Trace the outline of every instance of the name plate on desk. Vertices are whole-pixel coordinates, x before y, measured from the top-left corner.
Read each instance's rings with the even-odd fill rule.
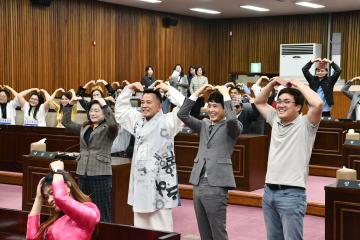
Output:
[[[347,180],[339,179],[337,182],[337,187],[346,188],[356,189],[360,189],[360,181]]]
[[[38,125],[38,121],[36,120],[24,120],[24,121],[23,125],[26,126],[32,126],[37,127]]]
[[[30,155],[30,156],[37,157],[45,158],[54,159],[57,157],[57,152],[50,152],[36,151],[32,151]]]
[[[344,143],[344,145],[347,145],[360,146],[360,140],[354,140],[346,139]]]
[[[10,119],[6,119],[0,118],[0,125],[11,125],[11,120]]]

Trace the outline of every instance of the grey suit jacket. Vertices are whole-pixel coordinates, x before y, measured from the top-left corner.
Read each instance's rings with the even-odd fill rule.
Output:
[[[190,183],[197,186],[199,183],[201,171],[206,162],[206,171],[209,185],[222,187],[235,188],[236,186],[233,171],[231,157],[234,147],[237,141],[238,137],[242,130],[242,125],[238,120],[231,101],[225,101],[224,105],[225,111],[225,119],[214,125],[210,135],[209,133],[211,122],[209,119],[198,120],[190,115],[190,111],[196,102],[189,99],[186,99],[179,111],[178,116],[187,126],[200,135],[199,147],[197,155],[194,161],[194,165],[190,177]]]
[[[111,150],[113,142],[117,135],[118,129],[118,125],[115,119],[114,115],[109,107],[102,108],[105,116],[105,120],[97,127],[93,131],[90,136],[89,143],[88,145],[84,139],[84,135],[87,129],[91,127],[90,125],[84,125],[75,123],[71,121],[71,107],[64,107],[64,113],[62,123],[65,127],[75,133],[80,134],[80,156],[78,160],[76,173],[79,175],[95,176],[100,175],[112,175],[111,160]]]
[[[350,86],[351,88],[352,83],[351,81],[347,81],[345,85],[342,87],[341,91],[351,100],[351,104],[348,113],[347,118],[349,118],[353,120],[356,120],[356,108],[357,106],[360,102],[360,92],[353,93],[349,91]]]

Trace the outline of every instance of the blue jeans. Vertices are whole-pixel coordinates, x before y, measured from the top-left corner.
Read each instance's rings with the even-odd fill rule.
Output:
[[[262,207],[264,212],[264,216],[268,240],[299,240],[303,239],[303,221],[306,211],[307,204],[306,199],[306,194],[304,190],[298,188],[294,188],[282,190],[271,190],[266,184],[264,188],[264,193],[262,203]]]

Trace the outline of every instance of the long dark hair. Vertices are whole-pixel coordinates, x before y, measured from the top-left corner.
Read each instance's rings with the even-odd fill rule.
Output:
[[[72,92],[70,91],[68,91],[64,93],[61,95],[61,98],[64,96],[70,100],[72,99]],[[64,107],[60,102],[60,108],[59,112],[62,112],[63,111],[63,107]]]
[[[10,100],[10,91],[8,89],[4,88],[0,88],[0,92],[4,92],[7,97],[7,104]]]
[[[36,117],[38,112],[41,105],[42,104],[45,102],[45,98],[43,94],[41,92],[33,91],[32,91],[30,95],[30,97],[34,95],[38,97],[38,103],[35,107],[31,106],[31,105],[29,102],[30,107],[28,113],[29,117],[31,114],[31,112],[34,107],[33,119],[37,119]]]
[[[183,68],[181,64],[177,64],[175,65],[173,70],[176,70],[176,67],[179,66],[180,66],[181,70],[180,74],[179,75],[181,79],[184,75],[184,73]]]
[[[0,88],[0,92],[4,92],[7,97],[7,99],[6,103],[0,103],[2,115],[1,117],[4,119],[8,118],[7,117],[7,114],[6,110],[7,112],[6,108],[8,103],[9,103],[10,99],[10,91],[8,89],[4,88]]]
[[[192,65],[190,65],[188,71],[188,78],[189,76],[193,77],[191,72],[191,68],[195,70],[195,77],[196,75],[196,67]]]
[[[73,198],[77,201],[82,203],[85,202],[91,202],[91,198],[87,195],[82,192],[78,186],[76,182],[71,176],[69,173],[65,172],[64,174],[63,172],[64,181],[70,189],[70,193]],[[62,212],[58,212],[53,209],[50,210],[50,215],[48,219],[48,220],[41,224],[39,229],[36,235],[36,239],[42,239],[45,230],[53,223],[59,218],[65,214]],[[53,177],[54,173],[52,172],[45,176],[44,180],[41,186],[41,193],[44,200],[45,198],[45,192],[44,192],[46,187],[50,187],[52,185]]]
[[[104,90],[99,86],[94,86],[91,90],[91,102],[93,99],[93,94],[95,91],[99,91],[101,95],[102,99],[103,98],[105,97]]]

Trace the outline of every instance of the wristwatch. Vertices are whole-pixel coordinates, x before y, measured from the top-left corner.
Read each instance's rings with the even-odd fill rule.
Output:
[[[54,174],[59,174],[64,175],[62,174],[66,173],[66,171],[59,169],[58,168],[55,172],[54,170]]]

